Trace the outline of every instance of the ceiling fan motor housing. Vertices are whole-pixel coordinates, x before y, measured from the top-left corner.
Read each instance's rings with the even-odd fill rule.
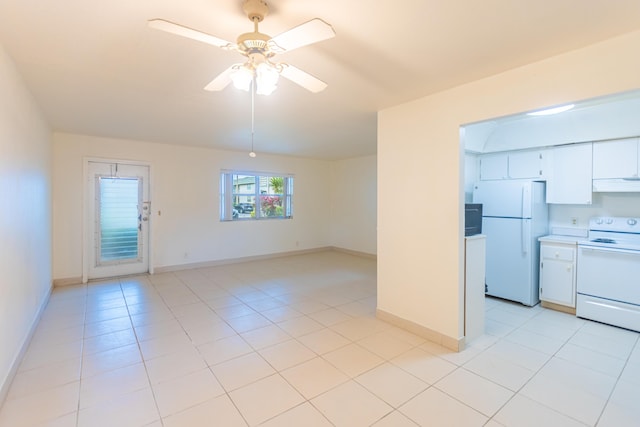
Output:
[[[263,0],[244,0],[243,8],[249,19],[254,22],[255,28],[253,32],[241,34],[237,39],[237,45],[240,52],[247,56],[257,54],[265,58],[273,57],[274,53],[270,49],[269,41],[271,37],[258,31],[258,23],[262,21],[269,11],[268,6]]]
[[[242,52],[247,54],[252,53],[257,51],[264,54],[268,54],[270,49],[268,42],[271,38],[270,36],[261,33],[256,31],[257,32],[245,33],[238,37],[237,42],[238,47]]]
[[[249,19],[253,22],[261,22],[264,18],[269,12],[268,6],[266,2],[262,0],[245,0],[243,5],[243,9]]]

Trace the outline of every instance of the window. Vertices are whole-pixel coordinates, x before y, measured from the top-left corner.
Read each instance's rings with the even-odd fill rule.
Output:
[[[257,219],[275,219],[292,218],[292,213],[293,175],[272,174],[252,172],[222,171],[220,183],[220,217],[222,221]]]

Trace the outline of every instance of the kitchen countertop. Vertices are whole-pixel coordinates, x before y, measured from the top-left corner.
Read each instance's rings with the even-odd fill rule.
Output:
[[[486,238],[486,235],[482,234],[477,234],[475,235],[469,236],[465,236],[465,239],[469,240],[482,239]]]
[[[554,242],[559,243],[576,244],[588,241],[587,237],[551,234],[552,235],[543,236],[538,239],[541,242]]]

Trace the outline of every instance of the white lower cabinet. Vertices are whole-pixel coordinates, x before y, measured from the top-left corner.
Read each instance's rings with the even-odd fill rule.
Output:
[[[575,309],[576,304],[576,263],[577,245],[572,243],[546,242],[541,239],[540,250],[540,299],[543,303],[546,302]]]

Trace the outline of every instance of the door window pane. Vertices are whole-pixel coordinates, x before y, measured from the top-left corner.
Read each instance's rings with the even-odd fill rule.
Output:
[[[138,231],[139,217],[139,178],[125,178],[99,177],[99,210],[98,214],[100,234],[99,255],[99,263],[110,262],[120,262],[128,260],[134,261],[138,259],[139,251]]]

